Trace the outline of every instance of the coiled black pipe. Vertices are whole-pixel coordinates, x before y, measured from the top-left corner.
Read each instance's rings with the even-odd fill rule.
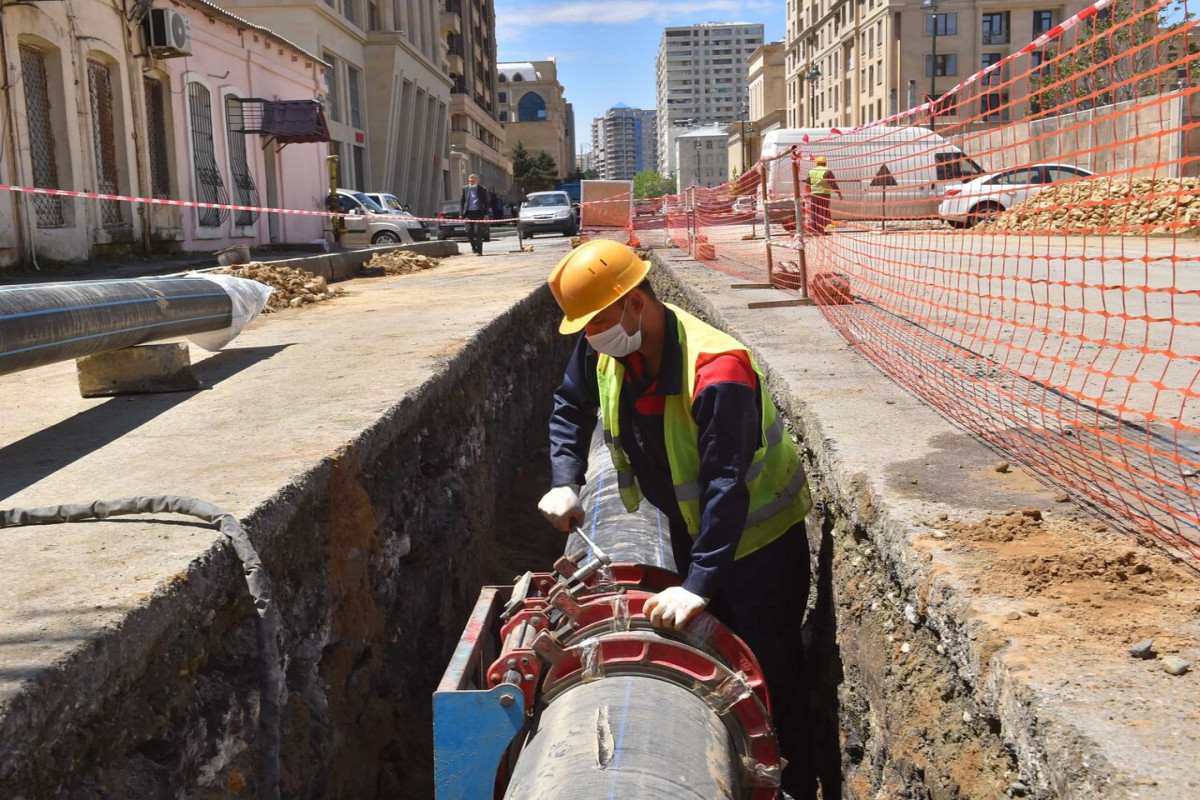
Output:
[[[262,800],[278,800],[280,793],[280,728],[284,675],[280,652],[280,617],[272,598],[269,578],[247,533],[237,518],[212,504],[195,498],[175,496],[131,497],[108,501],[27,509],[0,510],[0,528],[73,522],[134,514],[169,513],[194,517],[215,525],[230,542],[243,567],[244,577],[256,611],[256,631],[260,654],[260,703],[258,733],[258,757],[257,796]]]

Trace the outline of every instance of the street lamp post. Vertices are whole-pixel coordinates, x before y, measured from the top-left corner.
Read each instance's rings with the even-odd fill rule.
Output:
[[[930,78],[930,130],[934,132],[936,125],[937,101],[935,87],[936,83],[937,61],[938,17],[938,0],[922,0],[921,9],[930,12],[932,16],[932,53],[930,69],[931,73]]]
[[[809,84],[810,127],[816,127],[816,86],[821,76],[820,68],[814,63],[805,77]]]
[[[699,141],[694,142],[696,160],[695,177],[692,184],[698,184],[700,176],[700,151],[702,147],[702,143]]]
[[[744,174],[748,167],[749,151],[748,142],[746,138],[747,134],[747,119],[749,112],[748,106],[743,104],[740,108],[738,117],[740,125],[741,157],[741,170]],[[753,134],[755,130],[753,124],[750,124],[749,133]]]

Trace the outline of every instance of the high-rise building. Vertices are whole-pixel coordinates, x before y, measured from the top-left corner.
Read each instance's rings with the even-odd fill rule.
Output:
[[[747,57],[763,43],[764,27],[761,23],[728,22],[666,28],[661,37],[656,66],[658,152],[662,155],[657,169],[666,177],[676,172],[674,139],[681,132],[675,129],[699,125],[728,125],[744,114],[747,101]]]
[[[505,131],[498,118],[495,24],[494,0],[442,0],[440,26],[447,53],[448,71],[453,83],[450,96],[450,199],[456,199],[460,188],[472,173],[477,174],[482,185],[502,194],[506,192],[511,184],[512,166],[505,152]]]
[[[377,0],[301,0],[282,6],[271,0],[221,0],[220,5],[255,23],[270,28],[323,59],[326,73],[325,111],[331,138],[330,153],[339,156],[339,183],[346,188],[393,193],[420,215],[435,213],[438,202],[450,192],[447,156],[451,81],[439,32],[439,0],[410,0],[404,3],[388,3]]]
[[[933,9],[923,7],[920,0],[883,0],[865,5],[842,0],[787,0],[786,85],[788,127],[827,127],[860,125],[923,103],[928,94],[941,95],[969,76],[1015,51],[1090,4],[1087,0],[1048,2],[1041,0],[972,0],[936,3]],[[1026,77],[1008,84],[1014,73],[1005,69],[966,89],[967,95],[955,99],[962,107],[945,121],[977,118],[982,122],[1006,122],[1028,113],[1028,103],[1010,103],[1029,93]],[[1044,54],[1036,51],[1021,69],[1039,63]]]
[[[545,61],[523,62],[507,62],[498,64],[498,97],[499,119],[505,125],[506,139],[506,151],[511,158],[512,149],[518,141],[530,152],[544,150],[553,158],[560,177],[574,170],[575,125],[573,107],[565,101],[563,86],[558,82],[556,61],[552,58]]]
[[[657,132],[655,122],[656,114],[654,110],[634,109],[625,104],[619,103],[605,112],[604,116],[594,119],[592,127],[592,152],[598,154],[596,168],[605,180],[631,180],[637,172],[657,169]]]

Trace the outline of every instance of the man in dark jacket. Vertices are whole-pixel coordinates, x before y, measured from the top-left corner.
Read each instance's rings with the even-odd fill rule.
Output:
[[[482,248],[486,223],[477,221],[489,217],[493,200],[490,192],[478,183],[478,178],[477,174],[471,174],[468,179],[468,185],[463,187],[460,200],[460,217],[464,220],[468,238],[473,252],[478,256],[483,255]]]

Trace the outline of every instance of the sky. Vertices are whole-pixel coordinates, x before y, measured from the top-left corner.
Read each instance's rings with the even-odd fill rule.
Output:
[[[665,27],[711,22],[737,22],[764,23],[765,42],[781,41],[785,36],[786,16],[785,0],[661,0],[646,2],[635,0],[496,0],[498,60],[502,62],[556,59],[566,100],[574,105],[577,148],[590,149],[592,120],[617,103],[645,109],[655,109],[655,61],[662,32]]]

